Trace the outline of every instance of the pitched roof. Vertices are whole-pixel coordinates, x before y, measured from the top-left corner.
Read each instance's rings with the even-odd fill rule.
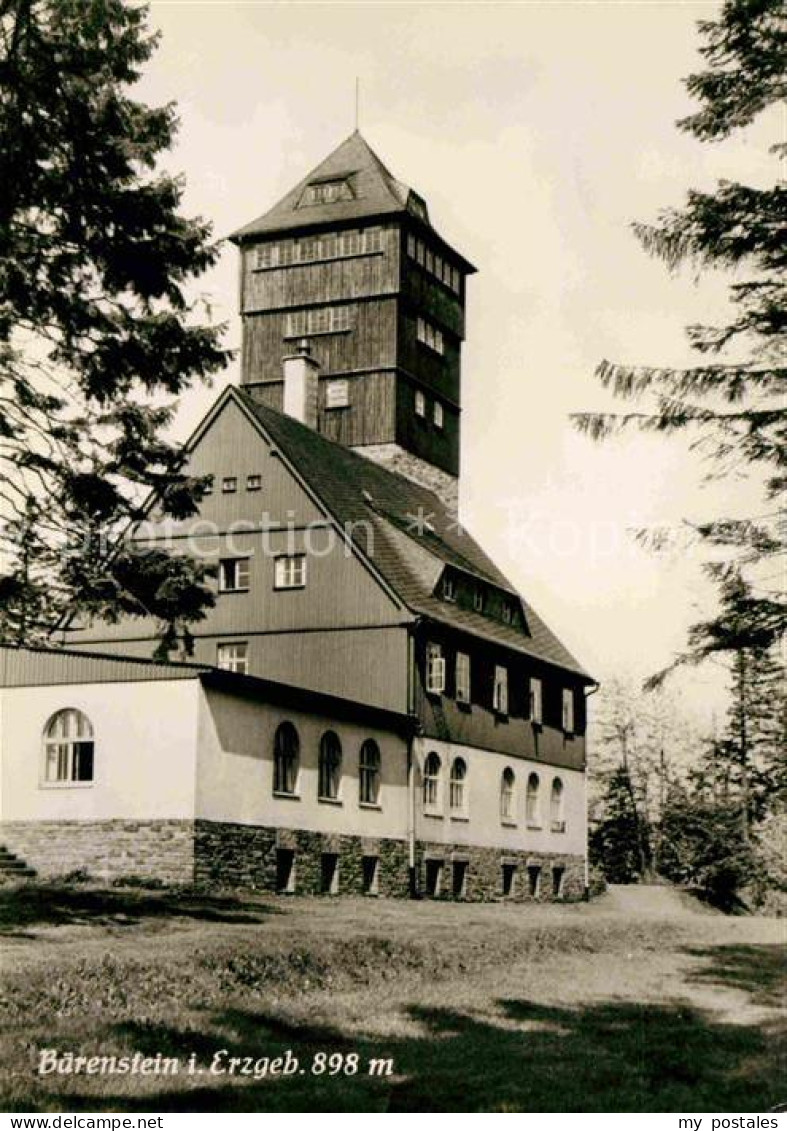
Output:
[[[357,130],[341,144],[267,212],[234,233],[230,238],[240,241],[253,235],[320,224],[407,211],[410,189],[396,180]],[[300,202],[305,189],[311,182],[332,179],[349,178],[354,195],[352,199],[303,206]]]
[[[360,133],[356,130],[269,210],[250,223],[235,231],[229,238],[239,244],[250,238],[278,232],[352,222],[357,220],[394,215],[408,214],[431,231],[438,241],[458,259],[469,274],[475,271],[474,266],[442,239],[430,223],[425,202],[406,185],[396,179]],[[308,184],[347,178],[354,198],[326,203],[304,204],[302,200]]]
[[[411,611],[590,678],[569,652],[434,492],[327,438],[290,417],[256,402],[250,395],[237,388],[232,390],[273,442]],[[521,600],[528,632],[435,597],[434,590],[446,565],[453,566]]]

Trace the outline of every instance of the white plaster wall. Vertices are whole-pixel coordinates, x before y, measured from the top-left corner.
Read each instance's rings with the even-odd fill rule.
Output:
[[[168,681],[81,684],[5,689],[0,693],[0,815],[4,821],[135,819],[190,819],[194,816],[196,746],[199,682],[194,678]],[[43,784],[43,734],[51,715],[64,708],[75,708],[87,714],[94,728],[94,782],[63,785]]]
[[[242,700],[212,689],[203,690],[200,713],[197,803],[197,817],[208,820],[373,837],[405,838],[407,828],[407,756],[405,739],[375,728],[305,713],[258,701]],[[273,747],[276,728],[287,719],[295,725],[300,739],[300,764],[296,799],[273,796]],[[342,743],[343,759],[339,804],[318,800],[318,755],[320,738],[327,729],[335,730]],[[381,785],[379,809],[359,805],[358,758],[361,743],[367,738],[374,738],[381,751]]]
[[[416,835],[419,840],[493,847],[509,850],[585,855],[586,819],[583,773],[485,750],[425,738],[416,740],[415,753],[417,762]],[[422,774],[425,759],[430,751],[436,751],[442,761],[437,812],[426,813],[423,803]],[[449,780],[451,763],[455,757],[462,757],[468,765],[465,783],[466,820],[451,814],[449,804]],[[527,827],[525,816],[526,784],[531,772],[538,773],[540,782],[540,828]],[[550,830],[550,797],[552,782],[556,776],[564,782],[563,815],[567,830],[561,834]],[[515,772],[513,823],[502,823],[500,811],[500,792],[502,773],[508,766]]]

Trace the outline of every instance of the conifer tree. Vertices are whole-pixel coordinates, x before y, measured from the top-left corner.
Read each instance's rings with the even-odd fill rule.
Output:
[[[778,519],[779,501],[783,497],[787,476],[787,188],[778,178],[778,163],[787,156],[787,144],[777,140],[772,146],[773,184],[763,187],[721,180],[714,191],[690,190],[683,209],[664,211],[655,224],[634,224],[634,230],[647,252],[661,258],[670,269],[725,270],[735,275],[729,291],[733,316],[721,326],[689,325],[689,342],[706,360],[687,369],[602,362],[597,372],[602,384],[636,407],[620,414],[580,414],[574,419],[581,430],[599,440],[629,426],[656,433],[691,432],[716,477],[746,467],[763,481],[763,502],[752,515],[700,523],[697,533],[721,558],[707,568],[722,583],[767,560],[777,572],[785,551],[784,528]],[[686,86],[701,107],[677,125],[704,142],[719,142],[752,123],[764,110],[779,105],[787,93],[787,13],[781,0],[725,0],[719,18],[698,23],[706,69],[686,78]],[[766,647],[784,633],[786,606],[778,590],[751,597],[738,620],[740,637],[725,633],[725,647],[734,653],[755,632]]]
[[[117,0],[6,0],[0,9],[0,518],[0,637],[18,642],[46,640],[75,613],[115,619],[123,615],[154,617],[166,650],[212,602],[202,563],[134,546],[127,535],[145,512],[145,500],[154,493],[161,516],[184,517],[195,511],[203,484],[184,475],[182,451],[165,437],[177,396],[196,379],[207,379],[228,361],[208,312],[189,295],[192,284],[217,258],[207,223],[181,215],[182,181],[161,169],[160,161],[172,144],[177,124],[172,105],[151,109],[129,93],[157,44],[147,27],[147,8]]]

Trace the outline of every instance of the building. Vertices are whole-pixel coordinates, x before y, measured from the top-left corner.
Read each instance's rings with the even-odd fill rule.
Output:
[[[385,890],[401,890],[408,878],[421,892],[471,898],[577,896],[585,887],[585,707],[593,681],[462,526],[457,511],[460,464],[461,363],[466,281],[474,268],[435,231],[422,197],[396,181],[357,131],[267,213],[234,235],[241,257],[242,383],[222,393],[188,442],[189,471],[211,480],[197,520],[163,522],[153,509],[135,539],[207,558],[216,565],[217,606],[195,630],[195,683],[207,694],[217,667],[249,695],[275,687],[300,691],[305,720],[315,695],[326,729],[331,710],[380,711],[388,726],[386,773],[402,786],[405,803],[365,801],[362,744],[341,742],[341,768],[330,790],[305,772],[320,762],[320,739],[298,737],[303,769],[280,791],[275,774],[230,789],[222,812],[194,811],[193,820],[211,824],[211,844],[225,868],[200,872],[230,882],[250,880],[230,863],[241,835],[275,845],[283,827],[308,837],[302,874],[315,876],[337,835],[351,858],[366,859],[365,840],[378,838]],[[142,622],[81,626],[68,637],[68,648],[140,659],[151,656],[156,626]],[[260,714],[258,757],[275,763],[278,722]],[[211,756],[193,755],[197,796]],[[286,800],[286,821],[259,789]],[[269,883],[268,865],[255,882]],[[73,819],[84,819],[76,799]]]

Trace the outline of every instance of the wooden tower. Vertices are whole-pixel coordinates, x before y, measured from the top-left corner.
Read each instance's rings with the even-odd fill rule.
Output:
[[[451,508],[456,509],[460,454],[461,367],[466,277],[476,269],[435,232],[424,199],[393,177],[357,130],[270,210],[231,236],[241,252],[242,384],[267,406],[293,413],[293,396],[285,397],[285,357],[304,357],[313,375],[312,411],[301,417],[323,434],[436,490]]]

